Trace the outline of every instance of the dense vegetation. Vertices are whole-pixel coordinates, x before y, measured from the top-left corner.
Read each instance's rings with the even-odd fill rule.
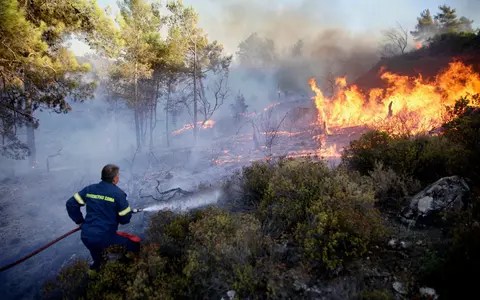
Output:
[[[254,163],[231,177],[223,186],[229,198],[223,208],[207,208],[183,214],[166,211],[159,212],[151,218],[147,241],[138,257],[126,264],[111,260],[93,281],[86,278],[87,263],[80,261],[62,271],[56,281],[47,286],[49,290],[74,298],[84,296],[90,299],[146,299],[219,298],[233,289],[239,298],[266,298],[299,297],[303,291],[299,291],[298,281],[312,285],[354,272],[363,272],[358,261],[381,261],[388,239],[395,222],[382,217],[382,210],[398,210],[405,206],[405,199],[420,188],[442,176],[459,174],[478,184],[478,158],[480,113],[468,104],[479,99],[477,95],[460,99],[453,110],[458,117],[446,124],[442,135],[409,138],[391,137],[381,132],[369,132],[346,148],[341,166],[330,169],[324,162],[313,159],[285,159]],[[408,291],[410,296],[416,295],[415,285],[427,284],[436,289],[444,299],[452,299],[473,291],[476,287],[472,282],[480,266],[478,241],[474,237],[478,232],[479,212],[475,191],[471,204],[462,214],[448,217],[453,221],[445,228],[443,242],[428,245],[419,256],[410,259],[421,266],[412,273],[414,285]],[[357,297],[365,299],[391,299],[390,286],[377,287],[365,282],[362,290],[357,291]],[[389,268],[379,263],[378,268]]]

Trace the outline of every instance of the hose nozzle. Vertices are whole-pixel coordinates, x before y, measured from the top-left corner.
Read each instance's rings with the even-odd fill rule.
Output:
[[[143,211],[143,209],[141,208],[135,208],[137,209],[133,209],[132,212],[133,213],[138,213]]]

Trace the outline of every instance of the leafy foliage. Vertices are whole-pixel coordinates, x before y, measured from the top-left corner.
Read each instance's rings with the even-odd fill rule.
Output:
[[[94,1],[73,1],[69,0],[53,1],[23,1],[5,0],[0,2],[0,35],[2,39],[0,46],[0,112],[2,116],[3,149],[10,149],[1,153],[15,159],[23,159],[27,154],[35,156],[33,129],[38,125],[38,121],[32,115],[36,109],[48,109],[58,113],[67,113],[70,109],[67,99],[84,101],[92,96],[96,84],[84,81],[83,74],[90,70],[88,65],[79,63],[71,51],[65,47],[64,40],[74,33],[83,38],[100,53],[109,53],[108,41],[113,40],[115,29],[111,20],[107,18]],[[30,130],[28,146],[29,152],[25,154],[24,145],[20,145],[16,138],[16,127],[25,126]]]
[[[333,269],[339,266],[348,258],[360,256],[364,253],[368,244],[382,235],[382,226],[379,220],[378,212],[373,208],[374,200],[374,192],[368,180],[356,174],[348,174],[343,168],[330,170],[324,162],[315,162],[308,160],[280,160],[275,166],[268,162],[262,163],[257,163],[250,167],[244,169],[246,205],[257,205],[257,216],[262,222],[265,233],[274,238],[284,238],[300,245],[303,250],[305,260],[321,268]]]

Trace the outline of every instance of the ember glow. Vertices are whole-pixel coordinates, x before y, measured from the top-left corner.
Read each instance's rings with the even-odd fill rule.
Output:
[[[280,102],[278,102],[273,104],[272,104],[265,108],[264,107],[264,111],[267,111],[271,109],[280,104]]]
[[[203,129],[213,128],[215,123],[213,120],[207,120],[202,126],[202,121],[197,122],[197,124],[198,128]],[[194,124],[192,123],[190,124],[186,124],[181,128],[172,132],[173,135],[176,135],[181,133],[187,130],[192,130],[194,126]]]
[[[364,93],[355,85],[348,87],[346,83],[346,78],[337,78],[336,83],[337,91],[333,98],[326,98],[316,84],[315,79],[310,80],[311,89],[317,94],[314,98],[318,115],[317,120],[318,124],[327,126],[327,130],[335,127],[340,128],[355,126],[365,126],[385,130],[391,134],[408,132],[410,134],[423,133],[439,127],[446,121],[446,115],[447,107],[453,107],[456,101],[463,96],[480,92],[480,75],[474,72],[472,68],[458,61],[450,63],[448,67],[431,80],[424,79],[420,74],[415,77],[402,76],[385,71],[380,77],[388,83],[388,88],[384,89],[377,88]]]

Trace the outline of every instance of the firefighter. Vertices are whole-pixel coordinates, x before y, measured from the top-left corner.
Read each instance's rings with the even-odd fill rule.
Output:
[[[123,225],[129,223],[132,216],[132,211],[126,198],[126,193],[117,186],[119,179],[119,167],[112,164],[108,164],[102,170],[100,183],[89,185],[71,197],[66,203],[66,208],[69,216],[77,225],[81,226],[81,239],[90,252],[94,263],[90,267],[89,275],[94,275],[103,262],[103,252],[106,248],[116,245],[124,247],[127,252],[138,252],[140,244],[125,236],[126,234],[121,235],[117,234],[118,224]],[[86,205],[86,216],[84,218],[80,208]]]

